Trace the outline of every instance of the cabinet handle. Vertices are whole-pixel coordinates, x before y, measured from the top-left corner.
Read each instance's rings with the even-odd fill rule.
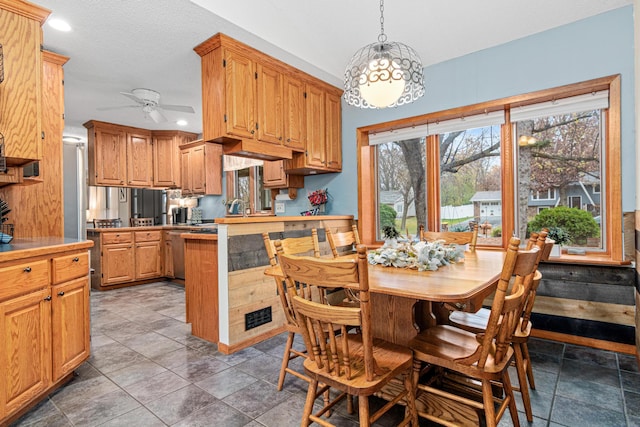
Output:
[[[253,135],[255,133],[254,129],[253,131],[252,129],[250,133]]]
[[[76,258],[73,258],[73,262],[79,262],[79,258],[78,257],[74,257]]]
[[[44,301],[51,301],[52,297],[50,295],[46,297],[45,296]]]
[[[64,294],[64,291],[60,291],[58,294],[58,296],[64,296],[65,292]]]
[[[31,267],[25,267],[23,271],[27,273],[30,273],[32,271]]]
[[[284,138],[280,137],[278,139],[279,141],[283,141],[281,140]]]
[[[291,139],[289,138],[288,137],[287,142],[291,142]]]

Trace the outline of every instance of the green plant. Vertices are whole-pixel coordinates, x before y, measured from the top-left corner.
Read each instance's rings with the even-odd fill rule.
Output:
[[[564,243],[585,244],[588,237],[597,237],[601,234],[598,224],[588,212],[580,209],[563,206],[559,206],[554,208],[544,209],[528,224],[528,232],[536,232],[544,228],[559,227],[568,234],[568,241]]]
[[[469,226],[468,225],[460,224],[456,224],[454,225],[449,227],[449,231],[456,232],[465,232],[470,230]]]
[[[559,245],[563,245],[571,241],[571,236],[567,231],[560,227],[552,227],[554,226],[548,228],[549,231],[547,237],[555,241],[555,244]]]
[[[502,235],[502,231],[501,226],[497,226],[492,230],[491,235],[493,237],[501,237]]]
[[[386,239],[397,239],[400,235],[400,234],[394,226],[385,226],[382,228],[383,236]]]
[[[379,210],[379,215],[380,227],[383,228],[386,226],[394,226],[397,213],[393,208],[385,204],[381,204]]]

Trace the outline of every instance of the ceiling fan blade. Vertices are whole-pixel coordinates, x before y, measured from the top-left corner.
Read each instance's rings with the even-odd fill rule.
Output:
[[[138,105],[126,105],[128,106],[124,106],[104,107],[97,107],[96,110],[103,111],[114,110],[121,109],[136,108],[140,108],[140,106]]]
[[[135,102],[140,104],[142,103],[141,99],[134,94],[132,93],[125,92],[121,92],[119,93],[129,98]]]
[[[155,109],[153,109],[147,113],[155,123],[160,123],[165,122],[167,121],[166,117],[159,111]]]
[[[189,113],[195,113],[195,111],[191,106],[177,105],[173,105],[159,104],[158,107],[163,109],[166,110],[182,112]]]

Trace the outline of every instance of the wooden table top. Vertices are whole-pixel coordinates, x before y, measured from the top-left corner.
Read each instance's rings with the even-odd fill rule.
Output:
[[[487,295],[491,293],[501,273],[505,255],[503,251],[477,250],[473,252],[465,252],[465,258],[457,263],[441,267],[435,271],[421,271],[377,265],[368,265],[370,291],[374,293],[404,297],[436,302],[446,302],[450,303],[465,302],[480,294]],[[271,276],[283,276],[279,266],[266,268],[265,274]]]

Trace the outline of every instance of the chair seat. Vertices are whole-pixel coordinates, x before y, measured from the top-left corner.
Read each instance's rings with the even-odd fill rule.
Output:
[[[490,309],[482,308],[475,313],[469,313],[458,311],[454,311],[450,314],[449,319],[450,324],[456,327],[470,332],[477,333],[483,332],[486,328],[490,314]],[[512,342],[526,342],[531,332],[532,324],[530,320],[527,326],[523,332],[522,327],[522,323],[523,319],[521,317],[520,322],[512,337]]]
[[[347,379],[343,376],[334,378],[332,374],[317,367],[316,362],[310,359],[305,359],[304,368],[308,376],[328,385],[354,396],[369,396],[379,389],[392,378],[396,377],[411,367],[413,363],[413,354],[409,348],[378,339],[373,339],[373,353],[376,363],[376,377],[371,382],[366,379],[364,360],[362,356],[362,334],[348,334],[348,340],[349,356],[352,362],[351,378]],[[338,339],[337,357],[342,360],[343,354],[341,343]]]
[[[484,372],[491,374],[500,374],[510,362],[513,355],[513,349],[509,347],[506,356],[497,365],[490,353],[484,368],[480,369],[475,365],[462,365],[458,360],[471,356],[478,347],[478,341],[475,334],[449,325],[439,325],[428,329],[419,334],[409,342],[409,346],[414,352],[416,358],[424,362],[432,364],[463,373],[471,373],[478,378],[482,378]]]

